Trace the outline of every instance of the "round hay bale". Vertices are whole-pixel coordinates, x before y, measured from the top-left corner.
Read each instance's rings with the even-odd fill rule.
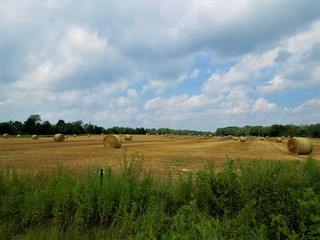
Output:
[[[246,142],[246,138],[244,137],[240,137],[240,142]]]
[[[90,137],[91,135],[92,134],[87,134],[87,137]]]
[[[282,142],[282,138],[278,137],[276,140],[276,142],[281,143]]]
[[[121,140],[120,136],[111,134],[109,134],[105,136],[103,140],[104,147],[109,148],[120,148],[121,146]]]
[[[146,133],[147,136],[151,135],[149,134],[151,133]]]
[[[65,135],[65,139],[69,138],[68,137],[68,135]]]
[[[78,135],[74,134],[73,137],[76,137]]]
[[[20,138],[21,136],[21,134],[17,134],[17,136],[15,137]]]
[[[237,137],[233,137],[233,140],[236,141],[239,139]]]
[[[287,148],[289,152],[293,154],[304,155],[310,154],[313,150],[313,146],[311,140],[306,138],[292,138],[288,140],[287,144]]]
[[[174,135],[172,134],[171,133],[170,138],[173,138]]]
[[[32,134],[32,139],[39,139],[39,136],[35,134],[33,136]]]
[[[9,138],[11,136],[8,134],[3,134],[3,138]]]
[[[54,137],[53,136],[55,142],[63,142],[65,139],[65,135],[63,134],[55,134]]]
[[[260,137],[260,140],[263,141],[264,141],[264,137]]]
[[[125,134],[125,140],[130,141],[132,140],[132,135],[130,134]]]

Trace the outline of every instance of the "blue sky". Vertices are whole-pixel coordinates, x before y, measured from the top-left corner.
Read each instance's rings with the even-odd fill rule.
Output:
[[[126,1],[106,0],[45,0],[3,0],[0,4],[0,47],[1,53],[0,98],[0,121],[18,120],[23,122],[32,114],[40,114],[42,119],[54,124],[60,119],[70,122],[80,120],[108,128],[113,126],[157,128],[164,127],[179,129],[214,131],[219,127],[232,126],[286,124],[311,124],[320,122],[320,11],[319,0],[237,1],[174,0],[170,1],[130,0]]]

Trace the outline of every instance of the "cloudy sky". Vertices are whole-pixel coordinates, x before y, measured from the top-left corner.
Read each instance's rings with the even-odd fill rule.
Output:
[[[12,120],[24,121],[32,114],[40,114],[42,119],[54,124],[60,119],[70,122],[79,120],[108,128],[113,126],[157,128],[164,127],[179,129],[214,131],[219,127],[232,126],[286,124],[311,124],[320,122],[320,0],[257,0],[253,1],[231,0],[159,0],[155,1],[145,0],[2,0],[0,4],[0,47],[1,61],[0,90],[0,122]]]

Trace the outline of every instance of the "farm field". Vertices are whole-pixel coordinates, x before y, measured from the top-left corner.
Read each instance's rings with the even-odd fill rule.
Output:
[[[57,164],[61,165],[77,173],[81,173],[90,167],[97,168],[104,168],[110,164],[116,171],[119,167],[119,160],[125,151],[130,155],[136,152],[144,156],[144,168],[156,176],[163,176],[170,172],[174,174],[178,174],[182,171],[196,170],[205,167],[212,160],[217,168],[223,164],[229,159],[245,161],[248,160],[266,160],[285,161],[306,160],[308,155],[293,155],[288,152],[287,147],[288,138],[284,139],[282,143],[277,143],[275,138],[266,138],[262,142],[259,137],[247,138],[245,142],[235,141],[231,138],[223,137],[213,137],[181,136],[177,135],[172,138],[161,135],[133,135],[132,141],[125,141],[124,136],[122,138],[122,146],[118,149],[104,147],[103,142],[104,136],[98,135],[93,135],[89,137],[85,136],[69,137],[63,142],[54,142],[52,137],[41,137],[35,140],[28,138],[19,138],[13,137],[0,139],[0,168],[11,169],[15,169],[20,172],[34,174],[42,172],[50,174],[57,170]],[[320,139],[311,139],[313,146],[313,150],[312,155],[314,159],[320,160]]]

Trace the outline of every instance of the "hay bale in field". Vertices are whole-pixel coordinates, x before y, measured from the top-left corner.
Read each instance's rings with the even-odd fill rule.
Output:
[[[3,138],[9,138],[11,136],[8,134],[3,134]]]
[[[121,140],[120,136],[111,134],[109,134],[105,136],[103,140],[104,147],[109,148],[120,148],[121,146]]]
[[[66,135],[62,134],[58,133],[60,134],[55,134],[54,137],[53,136],[55,142],[63,142],[65,140],[65,136]]]
[[[280,138],[285,139],[285,137],[283,136]]]
[[[306,138],[292,138],[288,140],[287,144],[287,148],[289,152],[293,154],[304,155],[310,154],[313,150],[313,146],[311,140]]]
[[[165,134],[165,137],[168,137],[168,134]]]
[[[73,137],[76,137],[78,135],[74,134]]]
[[[260,137],[260,140],[263,141],[264,141],[264,137]]]
[[[35,134],[33,136],[32,134],[32,139],[39,139],[39,136]]]
[[[15,137],[20,138],[21,136],[21,134],[17,134],[17,136]]]
[[[240,142],[246,142],[246,138],[242,136],[240,138]]]
[[[281,143],[282,142],[282,138],[278,137],[276,140],[276,142]]]
[[[171,133],[170,138],[173,138],[174,135],[172,134]]]
[[[233,140],[236,141],[239,139],[237,137],[233,137]]]
[[[151,133],[146,133],[147,136],[151,135],[149,134]]]
[[[87,137],[90,137],[91,135],[92,134],[87,134]]]
[[[68,135],[65,135],[65,139],[68,138]]]
[[[130,141],[132,140],[132,135],[130,134],[125,134],[125,140]]]

